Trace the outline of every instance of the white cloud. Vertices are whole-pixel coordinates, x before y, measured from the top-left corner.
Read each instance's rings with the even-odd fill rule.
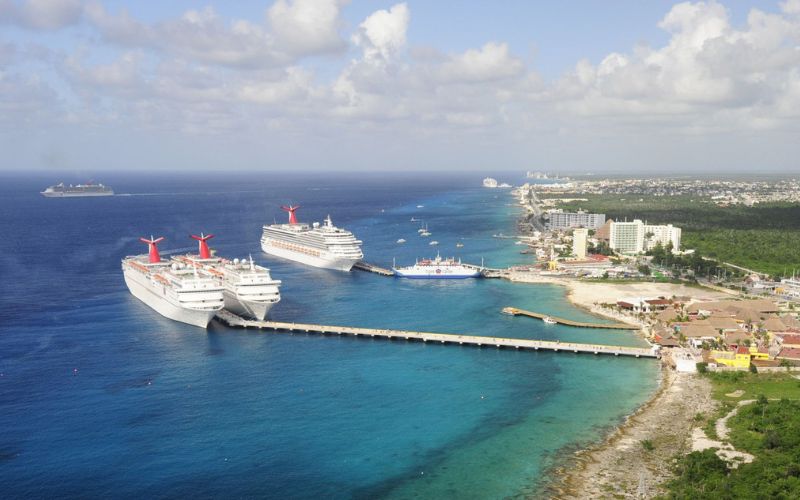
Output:
[[[786,13],[791,14],[800,14],[800,0],[787,0],[780,3],[781,10]]]
[[[484,82],[521,76],[525,70],[523,62],[509,53],[508,45],[504,43],[489,42],[479,49],[471,49],[447,62],[442,67],[441,74],[444,79],[451,81]]]
[[[36,30],[55,30],[78,23],[81,19],[83,7],[80,0],[25,0],[19,3],[12,0],[0,0],[0,24],[13,24],[24,28]]]
[[[148,26],[134,19],[124,10],[118,15],[109,14],[100,4],[94,4],[86,10],[90,20],[107,40],[129,47],[144,48],[166,52],[200,62],[235,67],[262,67],[276,65],[287,61],[288,57],[277,50],[272,36],[262,27],[247,21],[239,20],[226,23],[211,6],[200,10],[189,10],[178,18]]]
[[[358,30],[352,37],[352,41],[363,50],[365,60],[373,61],[389,60],[406,45],[406,35],[410,19],[410,12],[406,3],[393,5],[389,10],[380,10],[373,13],[360,24]]]
[[[98,2],[87,7],[87,17],[107,41],[133,48],[146,48],[171,54],[204,64],[213,64],[235,68],[261,68],[282,66],[291,63],[299,57],[341,50],[346,46],[337,32],[341,24],[340,13],[340,2],[335,0],[296,0],[290,3],[285,0],[279,0],[267,11],[268,25],[262,25],[243,20],[225,21],[212,7],[187,11],[178,18],[148,25],[137,20],[124,10],[116,15],[110,13]]]
[[[482,143],[529,145],[535,140],[563,145],[575,140],[596,147],[655,144],[664,136],[703,138],[741,134],[788,135],[797,131],[800,110],[800,0],[785,1],[777,14],[752,9],[743,25],[734,25],[726,8],[716,1],[679,3],[667,12],[659,24],[669,39],[659,46],[642,45],[607,53],[595,60],[581,59],[564,76],[546,82],[500,39],[451,54],[407,40],[411,14],[405,2],[370,13],[347,34],[357,55],[345,58],[341,0],[276,0],[259,20],[227,19],[211,7],[189,10],[167,20],[146,23],[123,10],[111,12],[99,2],[86,4],[80,33],[70,55],[64,56],[62,48],[15,40],[14,45],[0,41],[0,111],[22,117],[21,109],[31,110],[31,119],[45,116],[50,105],[62,120],[66,107],[75,126],[156,131],[159,136],[213,134],[233,140],[249,132],[258,138],[268,128],[271,136],[308,137],[308,145],[323,136],[333,144],[350,141],[353,145],[381,134],[407,146],[422,141],[475,148]],[[20,25],[22,9],[45,4],[0,1],[0,19]],[[62,13],[40,23],[41,29],[68,25],[73,18]],[[324,64],[308,56],[327,54]],[[87,32],[100,47],[85,43]],[[30,77],[41,68],[44,80]],[[37,98],[47,106],[34,106]]]
[[[341,51],[347,46],[339,33],[343,23],[340,17],[340,11],[343,0],[278,0],[267,10],[267,16],[269,23],[281,49],[291,54],[298,55],[314,54]]]
[[[61,104],[55,91],[39,78],[35,76],[25,77],[19,75],[7,74],[0,70],[0,129],[18,131],[28,126],[32,130],[36,130],[44,125],[49,126],[59,119],[62,109]]]
[[[674,128],[695,131],[710,127],[716,130],[747,128],[750,116],[753,126],[764,126],[766,122],[759,117],[769,113],[792,87],[791,76],[800,64],[800,52],[795,48],[800,29],[800,23],[780,15],[768,14],[756,9],[751,10],[746,27],[739,29],[732,27],[726,8],[714,1],[676,4],[658,25],[672,35],[665,47],[639,49],[630,54],[611,53],[597,67],[585,61],[578,64],[573,72],[555,84],[549,95],[559,108],[584,116],[625,116],[626,122],[637,118],[646,123],[653,115],[674,116],[672,123],[663,123]]]

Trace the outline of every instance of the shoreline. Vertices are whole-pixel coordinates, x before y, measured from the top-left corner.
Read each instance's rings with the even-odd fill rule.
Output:
[[[695,375],[675,372],[669,365],[668,359],[661,359],[657,370],[658,386],[643,402],[617,424],[609,427],[593,443],[578,445],[581,449],[565,448],[563,457],[543,472],[545,478],[532,497],[567,499],[592,498],[649,498],[665,493],[659,486],[673,477],[671,468],[675,454],[692,450],[692,429],[703,423],[695,420],[697,413],[710,414],[717,406],[711,395],[710,382]],[[590,282],[575,279],[528,272],[512,272],[508,278],[512,283],[551,284],[564,287],[566,300],[573,306],[600,318],[637,324],[640,328],[635,332],[640,339],[647,341],[648,324],[629,316],[615,313],[598,305],[604,303],[615,303],[625,296],[688,296],[703,300],[720,298],[725,294],[708,288],[701,289],[678,284],[650,282],[620,283]],[[647,450],[643,443],[647,443],[653,447]]]
[[[694,419],[697,413],[707,414],[713,411],[716,405],[711,396],[710,382],[691,374],[677,373],[662,362],[659,372],[659,386],[652,395],[620,424],[607,432],[599,442],[578,451],[547,474],[553,476],[541,487],[541,492],[549,498],[568,499],[605,497],[650,498],[664,493],[659,486],[673,477],[670,467],[676,454],[691,451],[693,429],[698,426]],[[649,440],[653,450],[647,450],[642,443]]]
[[[513,283],[538,284],[552,284],[561,286],[565,288],[565,298],[574,306],[601,318],[636,324],[640,326],[638,333],[643,334],[647,326],[642,322],[627,315],[613,313],[596,305],[605,302],[615,303],[619,298],[630,296],[663,296],[667,297],[685,295],[689,295],[696,299],[707,300],[714,300],[726,296],[722,293],[709,289],[700,289],[681,284],[650,282],[616,283],[592,282],[553,276],[543,276],[539,274],[527,272],[514,272],[508,279]]]
[[[569,448],[563,450],[568,454],[543,473],[546,477],[532,498],[542,497],[559,499],[600,498],[650,498],[664,493],[659,485],[673,477],[670,467],[676,454],[691,451],[693,429],[697,426],[694,418],[697,413],[709,414],[717,407],[711,396],[710,382],[695,375],[675,372],[669,365],[667,359],[662,359],[657,370],[658,385],[651,395],[619,423],[608,428],[592,443],[581,446],[576,452]],[[525,273],[512,276],[511,282],[537,284],[552,284],[564,287],[566,297],[571,305],[599,317],[619,321],[634,322],[640,325],[635,335],[646,341],[646,325],[627,316],[614,314],[594,304],[609,301],[608,293],[627,295],[691,295],[697,298],[709,298],[721,296],[719,292],[666,283],[598,283]],[[655,448],[651,451],[647,451],[641,441],[650,441]]]

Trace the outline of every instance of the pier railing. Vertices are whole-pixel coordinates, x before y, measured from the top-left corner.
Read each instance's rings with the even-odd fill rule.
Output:
[[[659,356],[657,349],[581,343],[479,336],[400,330],[367,328],[313,324],[249,320],[223,309],[217,313],[217,318],[224,323],[233,327],[263,329],[278,332],[299,332],[313,334],[348,336],[368,338],[382,338],[394,340],[420,341],[448,345],[466,345],[470,346],[523,349],[536,351],[543,350],[552,352],[602,354],[643,358],[655,358]]]

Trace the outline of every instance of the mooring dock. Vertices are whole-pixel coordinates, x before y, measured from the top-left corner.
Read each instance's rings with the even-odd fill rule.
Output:
[[[569,326],[584,328],[614,329],[625,330],[637,330],[641,327],[635,325],[624,323],[615,323],[611,324],[593,323],[580,322],[540,313],[525,310],[512,307],[506,307],[501,311],[505,314],[516,316],[526,316],[543,320],[548,317],[557,323]]]
[[[388,269],[372,264],[362,261],[357,261],[353,266],[353,268],[368,272],[370,272],[385,276],[394,276],[394,272],[392,270]]]
[[[579,343],[568,343],[551,341],[478,336],[386,329],[362,328],[356,327],[265,321],[248,320],[223,309],[217,313],[217,319],[232,327],[264,329],[279,332],[296,332],[329,335],[350,335],[358,337],[430,342],[448,345],[493,346],[497,348],[508,348],[534,350],[547,350],[555,352],[601,354],[647,358],[658,358],[658,353],[656,349]]]

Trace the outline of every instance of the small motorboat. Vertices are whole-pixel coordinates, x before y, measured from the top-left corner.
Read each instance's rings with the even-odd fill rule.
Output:
[[[406,242],[406,240],[402,238],[398,239],[397,242],[398,244],[402,244]]]
[[[430,242],[429,241],[429,245],[438,245],[439,243],[438,241],[434,240]]]
[[[456,245],[457,248],[461,248],[464,247],[464,244],[460,242],[459,241]]]
[[[547,316],[543,318],[543,322],[547,324],[557,324],[557,321],[551,317],[549,316]]]

